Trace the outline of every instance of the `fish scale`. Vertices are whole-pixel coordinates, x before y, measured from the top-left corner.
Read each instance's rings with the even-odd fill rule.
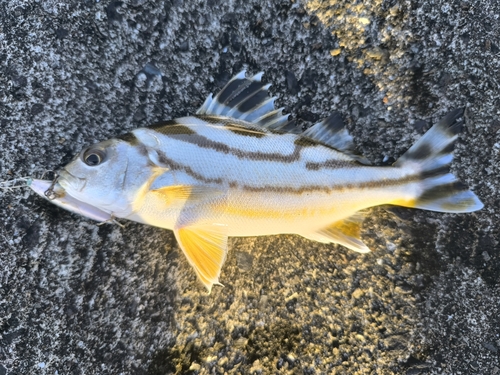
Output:
[[[461,125],[462,110],[454,110],[435,125],[391,167],[371,166],[369,161],[357,151],[352,137],[345,128],[340,114],[336,113],[303,132],[278,109],[274,108],[274,98],[269,98],[266,85],[261,82],[262,73],[249,78],[241,71],[214,97],[210,95],[195,115],[151,125],[86,148],[71,162],[60,170],[57,181],[34,180],[29,184],[35,192],[60,206],[93,219],[111,222],[118,217],[173,230],[180,247],[201,281],[209,291],[219,282],[220,273],[227,255],[227,237],[232,236],[251,236],[294,233],[315,241],[340,244],[358,252],[370,251],[360,238],[363,217],[358,211],[384,203],[444,212],[470,212],[483,208],[481,201],[449,172],[454,144]]]

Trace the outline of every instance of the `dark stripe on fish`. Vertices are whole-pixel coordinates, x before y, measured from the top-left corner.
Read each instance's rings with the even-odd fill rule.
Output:
[[[323,125],[323,127],[329,130],[328,134],[333,135],[331,134],[337,133],[341,131],[345,128],[345,124],[341,114],[339,112],[335,112],[322,121]]]
[[[242,136],[246,136],[258,138],[261,138],[267,135],[265,133],[246,128],[241,126],[235,125],[228,125],[224,128],[235,134],[241,135]]]
[[[298,137],[294,142],[294,144],[299,146],[306,147],[314,147],[319,145],[319,143],[318,142],[306,137]]]
[[[395,186],[422,180],[420,176],[410,176],[400,179],[388,179],[383,181],[368,181],[357,184],[346,184],[330,186],[318,185],[308,185],[299,187],[277,186],[268,185],[264,186],[259,186],[241,185],[236,181],[228,181],[222,178],[209,178],[204,176],[197,172],[193,171],[191,167],[179,163],[169,158],[162,152],[158,151],[159,161],[167,166],[172,170],[181,170],[197,180],[204,183],[212,183],[222,185],[226,184],[230,187],[235,189],[240,188],[245,191],[254,192],[263,192],[286,193],[300,195],[304,193],[319,192],[329,193],[349,190],[371,188],[384,188],[390,186]]]
[[[307,162],[306,165],[306,169],[309,170],[316,171],[323,168],[328,169],[351,168],[359,165],[360,164],[350,161],[338,160],[334,159],[330,159],[323,162]]]
[[[162,134],[167,135],[191,135],[197,133],[187,126],[178,123],[174,120],[168,120],[170,121],[161,122],[150,125],[148,128],[156,131]]]
[[[133,133],[126,133],[116,137],[116,138],[129,143],[130,145],[135,146],[139,144],[139,141]]]
[[[257,160],[268,161],[277,161],[285,163],[291,163],[300,159],[300,152],[303,147],[295,145],[295,147],[292,153],[288,155],[277,153],[267,153],[256,151],[245,151],[231,147],[224,143],[212,140],[207,137],[194,133],[187,136],[186,134],[162,133],[169,137],[184,142],[195,145],[201,148],[210,149],[227,154],[235,156],[241,159],[247,159],[255,161]]]
[[[385,188],[391,186],[396,186],[418,181],[420,181],[420,176],[409,176],[402,179],[388,179],[383,181],[369,181],[357,184],[346,184],[329,186],[317,185],[308,185],[296,188],[295,187],[277,186],[265,186],[259,187],[244,185],[240,188],[244,190],[254,192],[264,192],[287,193],[300,195],[304,193],[319,192],[329,193],[336,192],[341,192],[347,190],[351,190],[371,188]]]
[[[468,187],[459,181],[454,181],[454,182],[447,184],[437,186],[427,190],[421,195],[417,199],[417,201],[434,201],[439,199],[446,198],[450,197],[450,192],[468,191]]]
[[[245,151],[231,147],[224,143],[212,140],[197,133],[186,125],[179,124],[174,120],[152,125],[150,128],[174,139],[195,145],[201,148],[210,149],[227,154],[235,156],[241,159],[272,161],[277,161],[287,163],[291,163],[300,159],[301,150],[305,147],[309,147],[319,145],[338,151],[328,146],[304,137],[297,138],[294,143],[295,147],[292,153],[288,155],[284,155],[279,153],[267,153],[256,151]],[[268,133],[258,128],[255,129],[230,122],[223,123],[223,119],[214,116],[200,116],[197,118],[212,124],[223,124],[225,129],[239,135],[260,138],[264,137]],[[333,159],[326,162],[325,167],[332,169],[349,165],[349,162],[341,161],[336,167]],[[353,166],[359,163],[353,162]],[[317,169],[321,168],[320,164]],[[314,169],[314,165],[310,169]]]
[[[160,151],[157,151],[158,158],[160,163],[164,164],[170,168],[168,169],[175,170],[182,170],[195,179],[204,183],[208,183],[223,184],[224,180],[221,178],[208,178],[203,176],[197,172],[193,171],[191,167],[180,164],[171,159],[166,156],[164,152]]]
[[[223,127],[236,126],[243,129],[247,129],[250,131],[263,134],[264,135],[269,133],[274,134],[283,134],[283,132],[270,129],[265,129],[258,125],[251,123],[231,118],[222,116],[199,115],[197,116],[192,116],[213,125],[222,125]]]
[[[302,133],[302,126],[297,125],[297,123],[295,120],[291,120],[283,126],[277,128],[277,133],[285,133],[298,134]],[[327,147],[331,148],[330,146]]]
[[[446,174],[450,171],[450,167],[449,165],[445,165],[430,170],[426,170],[421,173],[421,178],[424,179],[439,176]]]

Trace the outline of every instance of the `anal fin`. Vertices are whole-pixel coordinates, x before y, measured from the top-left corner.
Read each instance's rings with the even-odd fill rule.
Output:
[[[194,269],[198,277],[210,293],[213,285],[219,284],[219,278],[221,270],[226,258],[227,250],[227,228],[225,225],[213,224],[205,224],[201,225],[194,225],[173,230],[175,236],[188,261]]]
[[[361,226],[363,219],[362,215],[357,214],[340,221],[338,221],[329,226],[314,233],[304,235],[304,237],[324,243],[337,243],[357,252],[364,253],[370,252],[370,249],[360,240]]]

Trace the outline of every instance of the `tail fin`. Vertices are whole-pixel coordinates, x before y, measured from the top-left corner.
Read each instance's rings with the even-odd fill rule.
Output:
[[[416,142],[393,166],[398,167],[410,167],[419,170],[422,178],[421,193],[413,203],[412,207],[441,212],[471,212],[482,209],[483,204],[476,195],[472,192],[453,175],[449,171],[450,165],[453,159],[453,153],[454,143],[462,126],[462,122],[457,121],[463,114],[463,109],[457,109],[447,114],[440,122],[435,125]]]

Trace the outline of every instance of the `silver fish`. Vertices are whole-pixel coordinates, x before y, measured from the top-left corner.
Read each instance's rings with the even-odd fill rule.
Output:
[[[41,196],[51,195],[51,202],[95,220],[106,221],[122,218],[172,230],[180,246],[199,278],[208,290],[217,283],[227,254],[227,240],[229,236],[252,236],[294,233],[315,241],[340,244],[357,252],[369,252],[368,247],[360,240],[361,210],[373,206],[389,204],[443,212],[470,212],[483,208],[481,200],[449,172],[454,144],[460,129],[461,110],[452,111],[436,124],[391,167],[370,166],[368,160],[357,152],[339,114],[334,114],[301,133],[274,104],[275,98],[269,98],[266,85],[261,82],[262,73],[247,79],[241,71],[213,98],[211,94],[195,115],[158,123],[88,147],[58,172],[59,176],[56,182],[33,180],[31,188]]]

